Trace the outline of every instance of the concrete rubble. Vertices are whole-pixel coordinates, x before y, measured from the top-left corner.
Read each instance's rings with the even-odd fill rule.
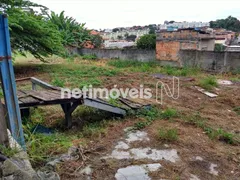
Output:
[[[51,170],[41,171],[36,172],[32,167],[27,154],[15,140],[11,135],[10,131],[8,129],[9,144],[10,148],[15,149],[18,151],[13,157],[3,159],[0,163],[0,179],[5,180],[56,180],[60,180],[60,179],[59,175],[55,172]]]
[[[138,165],[133,166],[129,166],[125,168],[118,169],[117,174],[116,172],[115,178],[118,180],[148,180],[152,179],[148,176],[148,172],[153,172],[158,170],[162,166],[158,163],[154,164]]]

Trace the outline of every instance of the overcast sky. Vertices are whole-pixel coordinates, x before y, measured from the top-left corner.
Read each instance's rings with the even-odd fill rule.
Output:
[[[136,25],[161,24],[166,20],[185,21],[198,21],[207,22],[221,18],[225,18],[230,15],[231,15],[240,19],[240,13],[239,9],[240,5],[240,0],[32,0],[32,1],[46,6],[57,13],[59,13],[64,10],[66,15],[74,17],[79,23],[86,23],[86,27],[90,28],[99,29],[119,27],[124,27]]]

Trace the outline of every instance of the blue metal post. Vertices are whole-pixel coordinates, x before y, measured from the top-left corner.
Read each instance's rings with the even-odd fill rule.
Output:
[[[2,85],[7,113],[9,127],[12,134],[12,135],[19,144],[25,149],[25,144],[22,125],[21,117],[20,112],[17,95],[16,88],[16,86],[14,74],[12,62],[11,53],[10,39],[8,25],[8,20],[6,15],[0,15],[0,69]]]

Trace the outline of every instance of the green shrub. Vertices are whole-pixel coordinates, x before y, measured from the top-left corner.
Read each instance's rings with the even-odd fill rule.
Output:
[[[82,56],[82,59],[87,60],[96,60],[97,58],[98,57],[94,54],[86,54]]]
[[[177,117],[178,112],[176,111],[178,110],[171,108],[169,108],[167,109],[161,113],[161,117],[164,119],[170,119],[176,117]]]
[[[140,121],[142,122],[138,122],[134,124],[134,129],[139,130],[143,129],[149,125],[150,123],[151,125],[151,122],[145,121]]]
[[[214,51],[220,52],[225,50],[226,48],[227,47],[222,44],[215,44]]]
[[[55,86],[60,87],[64,87],[65,83],[64,80],[61,79],[57,77],[56,77],[52,80],[52,84]]]
[[[162,72],[168,75],[177,76],[189,76],[198,74],[200,71],[200,69],[199,68],[195,68],[187,67],[180,68],[169,66],[164,66],[161,71]]]
[[[213,76],[209,76],[205,78],[204,78],[201,80],[200,81],[199,85],[203,88],[207,90],[212,90],[214,86],[215,87],[218,87],[217,79]]]
[[[140,38],[137,42],[137,48],[142,49],[155,49],[156,47],[156,35],[154,34],[148,34],[146,35],[145,35],[141,37]]]
[[[235,111],[239,116],[240,114],[240,106],[236,107],[232,110]]]
[[[177,141],[178,139],[178,133],[177,129],[173,128],[175,129],[165,129],[161,128],[160,130],[159,128],[158,134],[158,138],[159,140],[168,141]]]
[[[145,108],[140,110],[140,111],[137,112],[137,116],[142,117],[148,120],[156,120],[159,116],[160,118],[160,113],[159,109],[156,108],[156,107],[152,107],[149,109],[145,109]]]

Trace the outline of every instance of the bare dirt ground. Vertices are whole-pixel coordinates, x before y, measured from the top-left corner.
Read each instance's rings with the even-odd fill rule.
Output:
[[[149,156],[153,150],[177,150],[178,159],[175,163],[164,159],[155,160],[144,158],[139,159],[129,158],[124,159],[108,158],[103,158],[111,155],[119,141],[126,141],[128,133],[124,132],[125,128],[134,126],[135,123],[140,121],[142,117],[128,117],[119,122],[113,123],[108,126],[106,133],[98,137],[90,138],[85,139],[86,143],[86,148],[90,150],[86,155],[87,159],[83,162],[82,160],[65,162],[58,168],[62,179],[96,179],[102,180],[115,179],[116,174],[120,168],[136,165],[159,163],[162,166],[153,172],[148,172],[148,176],[152,179],[156,180],[163,179],[190,179],[195,180],[199,179],[203,180],[216,179],[236,180],[240,179],[240,144],[228,144],[222,139],[211,139],[202,128],[191,123],[186,122],[185,119],[197,113],[203,118],[207,126],[216,129],[221,129],[235,135],[238,139],[240,135],[240,117],[233,109],[240,106],[240,85],[236,84],[229,86],[222,85],[212,91],[219,95],[215,98],[211,98],[193,88],[197,81],[180,81],[180,96],[177,100],[164,96],[164,100],[162,106],[154,102],[154,97],[152,100],[153,104],[160,110],[164,110],[170,107],[178,110],[179,116],[175,117],[170,120],[164,120],[159,118],[141,131],[147,133],[148,141],[138,140],[128,143],[129,148],[125,152],[135,148],[150,148]],[[112,88],[116,83],[118,87],[127,88],[139,88],[141,83],[155,91],[155,84],[159,80],[152,76],[150,72],[146,73],[140,72],[124,72],[116,76],[110,77],[98,77],[104,81],[102,86]],[[16,68],[16,78],[20,78],[28,76],[35,76],[46,81],[50,82],[51,78],[48,73],[40,73],[34,67],[26,68],[20,66]],[[163,141],[158,139],[158,132],[159,128],[173,128],[177,129],[178,135],[178,140],[173,142]],[[76,174],[78,168],[82,169],[90,164],[92,172],[88,175],[82,175]],[[63,114],[59,113],[55,114],[50,110],[49,114],[53,114],[49,119],[62,119]],[[170,86],[172,84],[172,80],[162,80]],[[98,62],[98,66],[106,66],[104,62]],[[19,87],[27,85],[25,82],[21,82]],[[90,151],[96,148],[97,152]],[[74,129],[71,131],[78,131],[78,129]],[[59,111],[54,109],[53,111]]]

